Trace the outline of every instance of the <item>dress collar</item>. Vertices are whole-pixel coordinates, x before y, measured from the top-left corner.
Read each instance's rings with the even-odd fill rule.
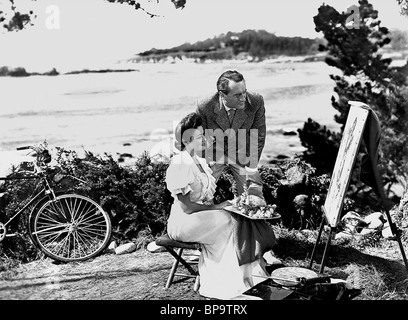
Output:
[[[195,158],[199,164],[200,163],[205,172],[205,173],[208,177],[210,181],[215,181],[215,179],[212,174],[212,171],[208,165],[205,159],[197,156],[191,156],[186,150],[180,152],[181,162],[181,163],[188,164],[193,164],[195,169],[194,170],[201,172],[194,160]]]
[[[194,161],[191,155],[185,150],[184,150],[180,152],[180,156],[183,163],[187,164],[191,164],[195,162]]]

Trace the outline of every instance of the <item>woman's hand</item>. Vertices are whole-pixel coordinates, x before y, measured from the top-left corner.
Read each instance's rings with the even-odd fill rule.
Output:
[[[218,210],[222,209],[226,206],[231,205],[231,202],[227,200],[221,203],[209,206],[204,205],[195,203],[190,200],[189,194],[184,195],[180,194],[177,194],[178,199],[180,203],[182,209],[186,214],[190,214],[196,212],[206,210]]]
[[[231,205],[231,202],[228,200],[225,201],[220,203],[214,206],[218,209],[222,209],[227,206]]]

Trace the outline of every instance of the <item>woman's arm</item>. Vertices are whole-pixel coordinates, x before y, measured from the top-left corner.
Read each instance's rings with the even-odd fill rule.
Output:
[[[221,209],[226,206],[231,204],[230,203],[229,201],[225,201],[219,204],[209,206],[196,203],[191,201],[189,193],[185,194],[187,195],[183,195],[180,193],[178,194],[177,195],[179,202],[180,200],[181,207],[184,212],[188,214],[190,214],[194,212],[208,210],[214,210]]]

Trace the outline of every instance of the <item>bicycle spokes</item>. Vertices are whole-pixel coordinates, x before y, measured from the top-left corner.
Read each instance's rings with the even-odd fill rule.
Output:
[[[4,224],[2,223],[0,223],[0,242],[5,238],[6,234],[7,230],[6,232],[6,228]]]
[[[33,235],[36,239],[44,252],[55,259],[65,261],[84,260],[94,256],[102,250],[103,250],[109,240],[111,230],[111,226],[109,217],[100,206],[90,199],[77,195],[63,195],[47,202],[36,214]]]

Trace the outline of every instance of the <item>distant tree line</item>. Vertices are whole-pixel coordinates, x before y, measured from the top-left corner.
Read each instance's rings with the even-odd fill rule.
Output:
[[[176,54],[186,54],[191,56],[194,52],[198,56],[202,56],[202,53],[217,52],[229,52],[232,57],[244,53],[259,60],[273,56],[277,56],[281,55],[288,56],[299,56],[317,53],[319,45],[323,43],[321,39],[313,39],[298,37],[281,37],[263,30],[246,30],[241,32],[230,32],[211,38],[193,43],[187,43],[168,49],[153,49],[139,53],[139,56],[148,58],[154,56],[170,56]],[[227,58],[224,53],[220,58]]]
[[[3,66],[0,69],[0,77],[26,77],[39,75],[44,76],[56,76],[61,74],[54,68],[47,72],[42,73],[36,72],[27,72],[25,68],[21,67],[9,68],[11,67]],[[99,73],[125,72],[129,72],[140,71],[136,69],[101,69],[95,70],[83,69],[78,71],[72,71],[64,73],[66,75],[76,74]]]
[[[231,39],[230,42],[234,50],[234,54],[238,54],[242,52],[247,52],[252,56],[262,58],[274,55],[284,55],[288,56],[305,55],[317,52],[317,48],[316,41],[321,41],[307,38],[297,37],[280,37],[263,30],[255,31],[257,30],[247,30],[240,33],[234,33],[230,32],[226,35]]]
[[[32,72],[27,72],[26,69],[22,67],[10,68],[6,66],[2,66],[1,68],[0,66],[0,77],[6,76],[15,77],[25,77],[35,75],[43,75],[52,76],[59,75],[59,73],[54,67],[53,69],[49,71],[44,73]]]

